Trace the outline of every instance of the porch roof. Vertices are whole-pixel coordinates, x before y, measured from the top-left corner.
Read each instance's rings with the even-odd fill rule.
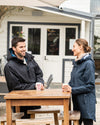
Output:
[[[35,6],[39,5],[37,6],[57,6],[55,7],[59,6],[61,6],[59,5],[65,1],[66,0],[51,0],[53,1],[49,0],[28,0],[30,1],[24,0],[1,0],[0,3],[1,6],[28,6],[26,5],[30,6],[29,5]]]
[[[89,21],[90,22],[93,18],[94,16],[90,13],[88,13],[84,12],[71,9],[67,8],[60,8],[54,7],[48,6],[50,7],[44,6],[37,6],[35,7],[31,6],[27,6],[27,7],[40,10],[42,11],[49,12],[51,13],[60,15],[69,17],[81,20]]]
[[[81,20],[90,21],[92,20],[93,16],[89,13],[87,13],[83,12],[70,9],[66,8],[60,8],[59,5],[66,0],[56,0],[52,1],[52,4],[50,0],[33,0],[35,1],[31,0],[28,1],[24,0],[16,0],[18,1],[14,0],[3,0],[1,1],[0,2],[0,18],[7,10],[11,9],[12,6],[23,6],[39,10],[51,13],[60,15],[69,17]]]
[[[55,1],[47,0],[28,0],[30,1],[24,0],[1,0],[0,3],[0,19],[1,17],[1,16],[5,14],[6,11],[11,10],[11,7],[16,6],[27,6],[25,7],[30,6],[35,7],[36,6],[40,7],[43,6],[48,7],[52,6],[56,7],[54,6],[58,7],[61,3],[65,1],[66,0],[53,0]]]

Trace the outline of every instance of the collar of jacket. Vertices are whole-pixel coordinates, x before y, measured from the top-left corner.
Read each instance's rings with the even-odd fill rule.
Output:
[[[87,60],[93,60],[91,58],[91,54],[87,53],[89,54],[87,54],[84,56],[79,60],[75,61],[74,59],[73,64],[73,65],[77,65],[82,63],[83,62]]]
[[[13,49],[11,48],[10,47],[7,57],[8,62],[10,60],[15,60],[21,63],[24,63],[24,60],[22,60],[16,57],[16,55],[14,53]],[[30,61],[35,57],[30,54],[26,52],[26,53],[25,57],[26,61]]]

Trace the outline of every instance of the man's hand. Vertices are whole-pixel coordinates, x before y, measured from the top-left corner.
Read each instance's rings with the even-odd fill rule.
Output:
[[[35,86],[36,90],[44,90],[44,85],[42,83],[38,82],[37,81]]]

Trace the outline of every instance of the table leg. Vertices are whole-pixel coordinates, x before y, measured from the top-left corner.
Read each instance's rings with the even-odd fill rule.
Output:
[[[58,117],[58,113],[54,113],[54,119],[55,125],[59,125]]]
[[[64,99],[64,125],[69,125],[69,99]]]
[[[16,106],[15,109],[16,113],[20,112],[20,106]]]
[[[12,114],[11,101],[10,100],[6,100],[6,111],[7,115],[6,113],[7,117],[7,125],[12,125]]]
[[[35,113],[33,114],[31,114],[30,117],[31,118],[35,119]]]

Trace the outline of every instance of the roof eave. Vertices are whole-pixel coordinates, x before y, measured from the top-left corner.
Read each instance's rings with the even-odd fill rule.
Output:
[[[59,8],[53,7],[49,7],[43,6],[39,7],[41,6],[26,6],[30,8],[36,9],[47,12],[60,15],[64,16],[68,16],[76,19],[88,21],[90,22],[92,20],[93,16],[91,14],[87,13],[83,13],[81,12],[80,14],[78,10],[78,12],[76,11],[72,11],[69,9],[67,10]]]

